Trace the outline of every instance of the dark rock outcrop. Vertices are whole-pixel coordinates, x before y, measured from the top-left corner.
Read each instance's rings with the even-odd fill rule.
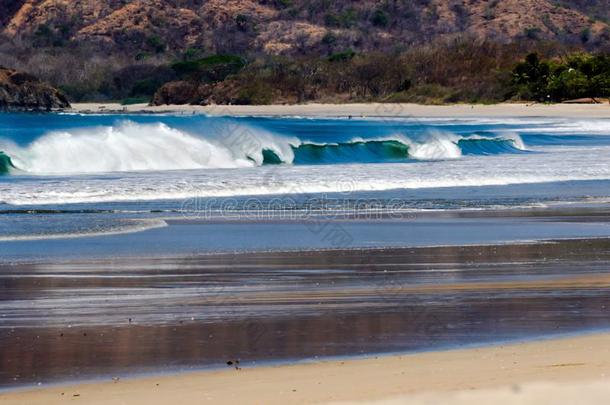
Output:
[[[270,100],[253,97],[249,93],[247,88],[242,88],[238,82],[233,80],[227,80],[217,83],[200,83],[193,81],[173,81],[165,84],[157,90],[151,102],[151,105],[177,105],[186,104],[197,105],[258,104],[269,104]]]
[[[70,108],[70,104],[67,99],[61,92],[47,84],[40,81],[34,76],[11,69],[0,67],[0,111],[48,111],[58,109]]]
[[[198,104],[205,103],[205,100],[209,94],[209,85],[200,84],[195,82],[187,81],[173,81],[165,84],[156,91],[151,103],[152,105],[191,104]]]

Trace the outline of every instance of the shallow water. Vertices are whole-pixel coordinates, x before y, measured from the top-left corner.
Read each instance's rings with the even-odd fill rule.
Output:
[[[164,372],[225,366],[226,361],[240,359],[243,368],[271,361],[293,361],[325,357],[440,349],[610,328],[610,243],[606,240],[536,245],[358,251],[232,255],[162,259],[123,259],[44,263],[29,265],[0,266],[2,292],[0,326],[0,387],[123,376],[147,372]]]
[[[465,217],[454,213],[378,214],[362,217],[344,217],[308,216],[301,219],[269,218],[257,219],[237,216],[232,219],[202,219],[178,217],[157,222],[132,223],[134,227],[141,225],[143,230],[136,232],[106,232],[86,237],[62,238],[44,238],[20,240],[10,237],[5,241],[0,241],[0,249],[3,253],[0,262],[23,262],[88,258],[127,257],[170,257],[225,252],[296,251],[401,247],[481,245],[544,240],[610,237],[610,217],[607,210],[590,209],[586,217],[559,210],[555,212],[539,211],[539,217],[522,212],[504,212],[474,211]],[[92,216],[102,224],[104,231],[111,226],[111,222],[104,223],[103,216]],[[51,225],[60,224],[52,215],[47,219]],[[9,219],[18,217],[10,214]]]

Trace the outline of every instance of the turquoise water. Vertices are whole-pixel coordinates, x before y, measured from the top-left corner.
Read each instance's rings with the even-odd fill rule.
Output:
[[[269,216],[348,213],[372,209],[384,211],[460,210],[535,207],[574,202],[603,203],[610,194],[610,119],[510,118],[468,118],[336,119],[245,117],[238,118],[172,115],[2,114],[0,118],[0,240],[7,240],[130,232],[162,226],[164,219],[176,217],[202,218],[237,215],[251,221],[250,211]]]
[[[480,125],[476,127],[457,124],[449,125],[444,121],[426,123],[415,120],[392,121],[366,120],[332,120],[249,118],[213,118],[202,116],[151,116],[3,115],[0,125],[2,133],[3,171],[24,174],[71,174],[188,169],[232,168],[273,164],[310,165],[352,163],[379,163],[450,159],[466,155],[487,155],[524,152],[525,148],[521,139],[510,127],[499,125]]]

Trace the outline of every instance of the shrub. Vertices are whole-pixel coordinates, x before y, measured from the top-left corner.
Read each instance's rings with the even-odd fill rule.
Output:
[[[339,16],[340,24],[340,26],[344,28],[350,28],[356,24],[357,18],[356,11],[353,9],[349,9],[345,11]]]
[[[541,29],[537,27],[529,27],[524,30],[524,34],[528,39],[533,40],[538,40],[541,32]]]
[[[389,21],[388,16],[385,11],[381,10],[382,9],[377,9],[373,14],[371,18],[371,20],[372,24],[378,27],[385,27],[388,25]]]
[[[165,51],[166,47],[166,45],[164,41],[158,36],[154,35],[155,36],[147,37],[146,42],[147,46],[151,48],[155,53],[161,53]]]
[[[199,48],[194,48],[192,47],[185,50],[182,56],[183,61],[192,61],[197,59],[201,57],[202,50]]]
[[[128,97],[151,97],[163,84],[176,78],[174,71],[165,66],[157,66],[149,64],[136,64],[121,69],[115,72],[112,79],[112,88],[110,89],[111,97],[117,99],[122,99]]]
[[[65,27],[61,27],[59,31],[49,25],[45,24],[40,24],[37,28],[33,35],[33,46],[38,48],[45,47],[60,47],[64,45],[65,40],[64,36],[70,31],[65,31]]]
[[[192,61],[183,61],[174,63],[171,67],[181,79],[186,79],[212,83],[222,81],[230,75],[235,74],[241,70],[246,65],[246,61],[242,57],[231,55],[215,55]]]
[[[338,16],[334,14],[330,13],[325,15],[324,20],[325,21],[325,25],[331,27],[340,27],[340,20]]]
[[[257,81],[257,82],[249,84],[244,87],[239,91],[237,99],[235,101],[236,104],[245,105],[264,105],[271,104],[273,100],[273,92],[270,86],[263,82]]]
[[[356,55],[354,51],[352,49],[348,49],[346,50],[341,52],[335,53],[329,56],[328,59],[331,62],[342,62],[350,60]]]
[[[331,32],[327,32],[322,39],[322,41],[321,42],[326,45],[334,45],[337,41],[337,37]]]
[[[292,4],[292,0],[274,0],[276,7],[281,8],[287,8],[291,6]]]
[[[326,14],[324,18],[325,24],[326,26],[340,28],[351,28],[355,24],[357,20],[357,16],[355,10],[349,9],[338,15],[331,13]]]
[[[527,99],[543,101],[559,101],[584,97],[605,97],[610,95],[610,56],[579,54],[569,56],[564,62],[552,61],[541,61],[537,54],[533,53],[527,56],[524,61],[516,65],[513,71],[513,84],[517,87],[516,94]]]

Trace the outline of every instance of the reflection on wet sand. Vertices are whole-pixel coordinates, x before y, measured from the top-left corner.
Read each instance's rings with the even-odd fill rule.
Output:
[[[492,246],[245,254],[190,257],[175,259],[129,259],[43,264],[0,265],[0,385],[4,387],[35,383],[224,365],[228,359],[240,359],[244,368],[264,360],[290,360],[329,356],[432,349],[610,327],[610,240],[600,239],[552,243]]]

